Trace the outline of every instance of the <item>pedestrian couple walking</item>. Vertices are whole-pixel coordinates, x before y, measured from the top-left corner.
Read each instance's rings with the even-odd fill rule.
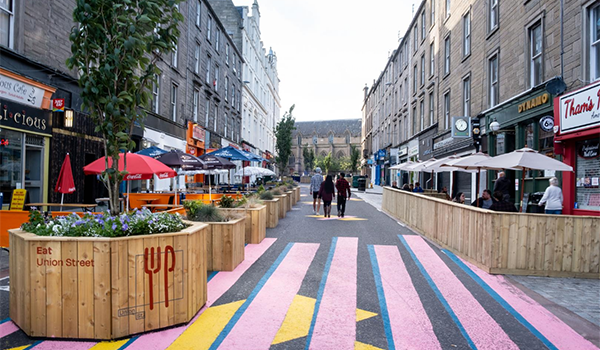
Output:
[[[323,200],[324,217],[330,217],[331,211],[331,206],[336,188],[338,193],[337,200],[337,211],[338,217],[344,217],[346,204],[346,200],[350,198],[351,194],[349,182],[345,180],[345,173],[340,173],[334,186],[332,175],[327,175],[324,181],[321,173],[321,169],[317,167],[315,170],[316,174],[311,179],[311,183],[310,190],[313,195],[313,214],[318,215],[320,211],[320,200]]]

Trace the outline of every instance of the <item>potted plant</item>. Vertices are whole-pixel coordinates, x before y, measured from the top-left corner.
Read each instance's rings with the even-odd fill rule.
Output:
[[[206,236],[207,260],[207,271],[233,271],[244,259],[245,233],[245,216],[234,213],[223,213],[216,207],[211,204],[203,204],[202,201],[193,201],[189,200],[184,202],[184,206],[187,219],[194,222],[203,222],[209,225],[208,232]]]
[[[249,195],[251,196],[244,197],[238,201],[232,200],[225,200],[225,203],[221,198],[221,206],[220,210],[229,213],[237,213],[242,216],[246,216],[245,229],[245,243],[252,244],[258,244],[266,237],[267,217],[267,206],[259,199],[257,195]]]

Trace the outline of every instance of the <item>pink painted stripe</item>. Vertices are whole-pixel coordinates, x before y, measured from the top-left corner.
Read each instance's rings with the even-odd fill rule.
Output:
[[[299,290],[305,275],[318,249],[319,244],[309,243],[295,243],[279,266],[268,280],[221,344],[220,349],[268,349],[276,335],[294,298]]]
[[[357,259],[358,238],[352,237],[339,237],[337,242],[317,316],[309,349],[353,349],[356,338]]]
[[[97,344],[96,342],[88,342],[66,341],[45,341],[34,347],[35,350],[61,350],[65,349],[74,350],[87,350],[91,348]]]
[[[433,327],[409,275],[404,263],[396,246],[374,246],[378,263],[389,316],[391,329],[395,347],[399,349],[441,349],[441,345],[434,332]]]
[[[208,284],[207,295],[207,303],[187,325],[172,328],[162,331],[150,333],[141,336],[127,347],[127,350],[133,349],[148,350],[160,350],[165,349],[175,341],[189,326],[195,322],[200,315],[226,292],[266,251],[276,240],[276,238],[266,238],[259,244],[248,244],[245,248],[245,259],[234,271],[228,272],[221,271],[215,275]]]
[[[545,308],[507,280],[504,276],[498,275],[490,275],[471,264],[463,260],[463,262],[520,314],[545,337],[559,349],[572,350],[598,349],[595,345],[587,340]]]
[[[17,325],[12,321],[7,321],[1,324],[0,325],[0,338],[2,338],[6,336],[11,334],[19,329]]]
[[[466,331],[478,349],[518,349],[518,347],[508,336],[505,332],[489,314],[485,310],[448,267],[426,242],[419,236],[411,236],[407,235],[403,236],[414,253],[428,273],[460,321]]]

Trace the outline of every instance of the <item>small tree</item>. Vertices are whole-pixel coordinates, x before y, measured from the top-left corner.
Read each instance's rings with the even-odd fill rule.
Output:
[[[83,106],[96,126],[95,131],[102,134],[107,169],[102,174],[102,179],[108,189],[111,214],[116,215],[119,210],[119,185],[127,173],[126,156],[124,172],[118,170],[119,154],[123,151],[131,150],[135,145],[131,138],[133,128],[136,123],[142,124],[145,114],[141,107],[147,106],[150,99],[149,86],[155,81],[158,71],[156,64],[161,55],[174,50],[180,33],[177,26],[184,19],[178,10],[179,0],[108,1],[102,0],[87,0],[78,2],[72,16],[76,23],[70,34],[72,56],[66,62],[68,69],[76,69],[79,73],[79,82]],[[109,169],[108,158],[112,158],[112,164]]]
[[[295,128],[295,119],[292,114],[295,105],[292,105],[287,113],[286,112],[275,128],[276,144],[277,157],[276,158],[277,165],[282,175],[286,171],[289,158],[291,154],[292,142],[292,133]]]
[[[350,164],[351,169],[354,174],[357,170],[360,159],[360,151],[353,145],[351,145]]]
[[[314,150],[313,149],[309,149],[308,146],[305,145],[303,149],[303,154],[305,170],[309,171],[313,169],[315,158]]]
[[[331,168],[332,170],[332,156],[330,151],[327,156],[324,157],[323,162],[323,166],[325,170],[325,174],[328,174],[330,170]]]

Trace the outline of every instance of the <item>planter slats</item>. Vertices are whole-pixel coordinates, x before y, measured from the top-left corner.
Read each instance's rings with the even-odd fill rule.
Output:
[[[245,217],[227,222],[213,222],[207,223],[210,227],[210,234],[206,237],[207,255],[207,271],[232,271],[244,260],[245,224]]]
[[[113,339],[188,322],[206,302],[206,237],[209,226],[199,223],[178,233],[112,238],[39,237],[19,230],[10,230],[11,258],[10,318],[29,336],[89,339]]]
[[[277,227],[279,219],[279,200],[280,199],[276,198],[272,200],[263,200],[263,201],[267,207],[266,213],[267,221],[267,228],[273,228]]]
[[[245,226],[245,243],[250,244],[260,244],[266,235],[267,215],[267,205],[262,205],[255,208],[220,208],[222,211],[238,213],[246,217]]]
[[[279,203],[278,207],[279,211],[279,219],[284,219],[288,210],[287,207],[289,206],[289,202],[286,195],[275,195],[274,197],[278,199],[279,199]]]

